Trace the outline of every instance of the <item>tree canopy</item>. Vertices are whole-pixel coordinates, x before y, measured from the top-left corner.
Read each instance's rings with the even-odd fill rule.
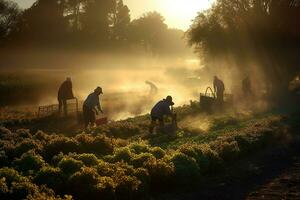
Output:
[[[251,65],[255,65],[262,72],[264,76],[273,86],[273,88],[286,87],[287,82],[299,72],[300,56],[299,58],[300,48],[300,2],[295,0],[217,0],[211,9],[199,14],[194,21],[187,34],[191,45],[195,47],[210,68],[214,68],[215,73],[222,67],[236,65],[239,71],[245,74],[255,75]]]
[[[164,22],[164,18],[157,12],[147,13],[138,19],[131,20],[130,13],[130,9],[123,2],[123,0],[38,0],[29,8],[25,10],[20,10],[15,3],[8,0],[0,0],[0,9],[4,10],[1,15],[0,26],[0,43],[7,48],[13,48],[25,46],[29,48],[55,48],[78,50],[91,49],[106,50],[110,48],[129,48],[136,45],[154,54],[169,53],[168,45],[175,47],[178,53],[186,51],[185,43],[183,39],[184,31],[169,29]],[[165,36],[170,34],[170,38]]]

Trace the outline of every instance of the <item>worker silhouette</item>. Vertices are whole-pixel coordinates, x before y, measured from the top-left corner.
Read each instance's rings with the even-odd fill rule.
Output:
[[[253,93],[252,92],[252,88],[251,81],[249,77],[250,76],[248,76],[244,78],[242,82],[242,87],[243,93],[245,97],[251,97]]]
[[[100,94],[103,94],[102,88],[101,87],[97,87],[94,91],[93,93],[89,94],[86,100],[84,101],[83,106],[83,115],[85,126],[86,129],[88,126],[89,125],[94,125],[96,120],[96,115],[98,115],[100,110],[101,113],[103,113],[103,111],[100,104],[100,100],[99,98]]]
[[[72,87],[72,82],[70,77],[67,77],[65,81],[63,82],[59,88],[58,93],[59,111],[60,115],[62,113],[62,109],[64,113],[64,116],[67,116],[67,100],[74,99],[74,97]]]
[[[167,96],[166,99],[164,99],[160,101],[152,108],[151,113],[151,123],[149,129],[150,134],[153,134],[153,131],[156,125],[157,120],[159,123],[160,132],[161,131],[163,131],[164,125],[164,116],[170,116],[173,118],[174,116],[170,108],[170,106],[173,106],[174,104],[174,103],[171,96]]]
[[[213,87],[214,85],[214,92],[216,93],[217,101],[220,105],[221,104],[224,102],[224,95],[225,87],[223,81],[221,80],[216,76],[214,76]]]

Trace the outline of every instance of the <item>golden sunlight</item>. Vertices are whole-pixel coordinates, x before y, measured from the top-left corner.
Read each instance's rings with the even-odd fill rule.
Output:
[[[171,27],[178,27],[183,29],[187,29],[191,23],[192,20],[196,17],[197,13],[204,10],[209,8],[215,0],[162,0],[164,1],[160,1],[160,6],[162,10],[162,12],[166,17],[166,21],[170,26]]]

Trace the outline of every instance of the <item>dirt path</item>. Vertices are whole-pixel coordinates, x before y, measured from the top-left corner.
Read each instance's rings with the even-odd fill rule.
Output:
[[[300,199],[300,157],[295,157],[293,160],[293,164],[289,167],[283,171],[283,173],[266,184],[261,186],[257,191],[250,193],[248,197],[245,199],[249,200],[253,200],[262,199],[270,200],[295,199]]]

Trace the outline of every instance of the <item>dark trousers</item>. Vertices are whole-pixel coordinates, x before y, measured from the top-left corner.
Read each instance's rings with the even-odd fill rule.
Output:
[[[161,118],[156,117],[152,116],[151,117],[151,123],[149,129],[150,134],[152,134],[158,120],[159,124],[160,131],[162,131],[164,127],[164,122],[163,117]]]
[[[87,106],[83,105],[83,115],[85,127],[86,127],[90,124],[94,125],[96,120],[95,111],[94,113],[93,109],[88,108]]]
[[[220,90],[222,91],[217,91],[217,100],[219,103],[223,103],[224,101],[224,91]]]
[[[63,110],[65,116],[67,116],[67,100],[65,99],[60,99],[58,100],[59,102],[59,112],[61,115],[62,111]]]

